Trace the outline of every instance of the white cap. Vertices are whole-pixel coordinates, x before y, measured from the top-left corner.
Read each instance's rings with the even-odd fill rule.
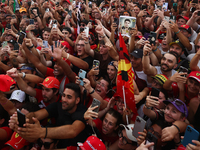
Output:
[[[11,100],[16,100],[22,103],[25,99],[26,95],[25,92],[24,92],[20,90],[17,90],[13,91],[10,98],[8,99]]]
[[[134,124],[124,125],[125,124],[120,124],[120,126],[125,128],[127,136],[131,141],[137,142],[137,139],[132,135],[133,127],[134,129]]]

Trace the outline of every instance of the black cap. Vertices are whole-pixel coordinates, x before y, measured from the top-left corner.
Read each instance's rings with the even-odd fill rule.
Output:
[[[129,54],[133,56],[136,58],[142,58],[143,56],[143,50],[141,49],[137,49],[135,50]]]

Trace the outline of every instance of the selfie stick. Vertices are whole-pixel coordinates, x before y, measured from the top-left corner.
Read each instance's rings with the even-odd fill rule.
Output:
[[[123,97],[124,101],[125,109],[128,108],[126,106],[126,102],[125,95],[124,84],[122,87],[123,91],[123,95],[124,99]],[[128,119],[128,115],[126,115],[126,120],[128,125],[129,124]]]

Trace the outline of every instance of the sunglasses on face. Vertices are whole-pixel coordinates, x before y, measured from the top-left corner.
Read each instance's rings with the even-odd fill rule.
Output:
[[[38,143],[38,144],[41,148],[43,145],[45,149],[49,149],[51,144],[55,142],[44,142],[40,139]]]
[[[84,44],[76,44],[77,48],[78,46],[83,47],[84,47]]]
[[[79,25],[85,27],[87,25],[83,24],[81,24]]]
[[[118,134],[119,138],[122,138],[122,142],[124,145],[129,144],[133,145],[134,143],[135,145],[135,142],[129,143],[131,142],[128,142],[127,138],[123,136],[123,134],[121,130],[119,130]]]

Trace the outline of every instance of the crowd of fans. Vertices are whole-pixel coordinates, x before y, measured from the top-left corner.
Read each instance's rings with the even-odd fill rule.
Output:
[[[0,4],[0,26],[1,32],[0,41],[1,45],[0,50],[0,149],[5,150],[13,149],[20,150],[58,149],[77,150],[149,150],[168,150],[175,149],[200,150],[200,142],[191,135],[183,137],[188,125],[194,128],[196,133],[200,132],[200,32],[200,2],[196,0],[106,0],[102,1],[98,0],[89,1],[79,0],[74,1],[66,0],[6,0]],[[117,79],[120,47],[119,36],[119,31],[128,35],[123,35],[134,75],[133,81],[135,102],[139,116],[146,121],[145,129],[138,133],[138,138],[131,133],[139,127],[134,126],[133,113],[122,96],[117,92]],[[134,27],[130,27],[131,17],[135,17],[136,22]],[[182,142],[186,138],[193,140],[188,144],[183,146]],[[25,124],[20,125],[20,121],[23,121],[23,113],[26,117]],[[149,135],[153,135],[157,142],[149,140]],[[120,22],[120,16],[125,17],[124,22]],[[95,100],[99,105],[92,107]],[[157,96],[153,94],[153,90],[158,92]]]

